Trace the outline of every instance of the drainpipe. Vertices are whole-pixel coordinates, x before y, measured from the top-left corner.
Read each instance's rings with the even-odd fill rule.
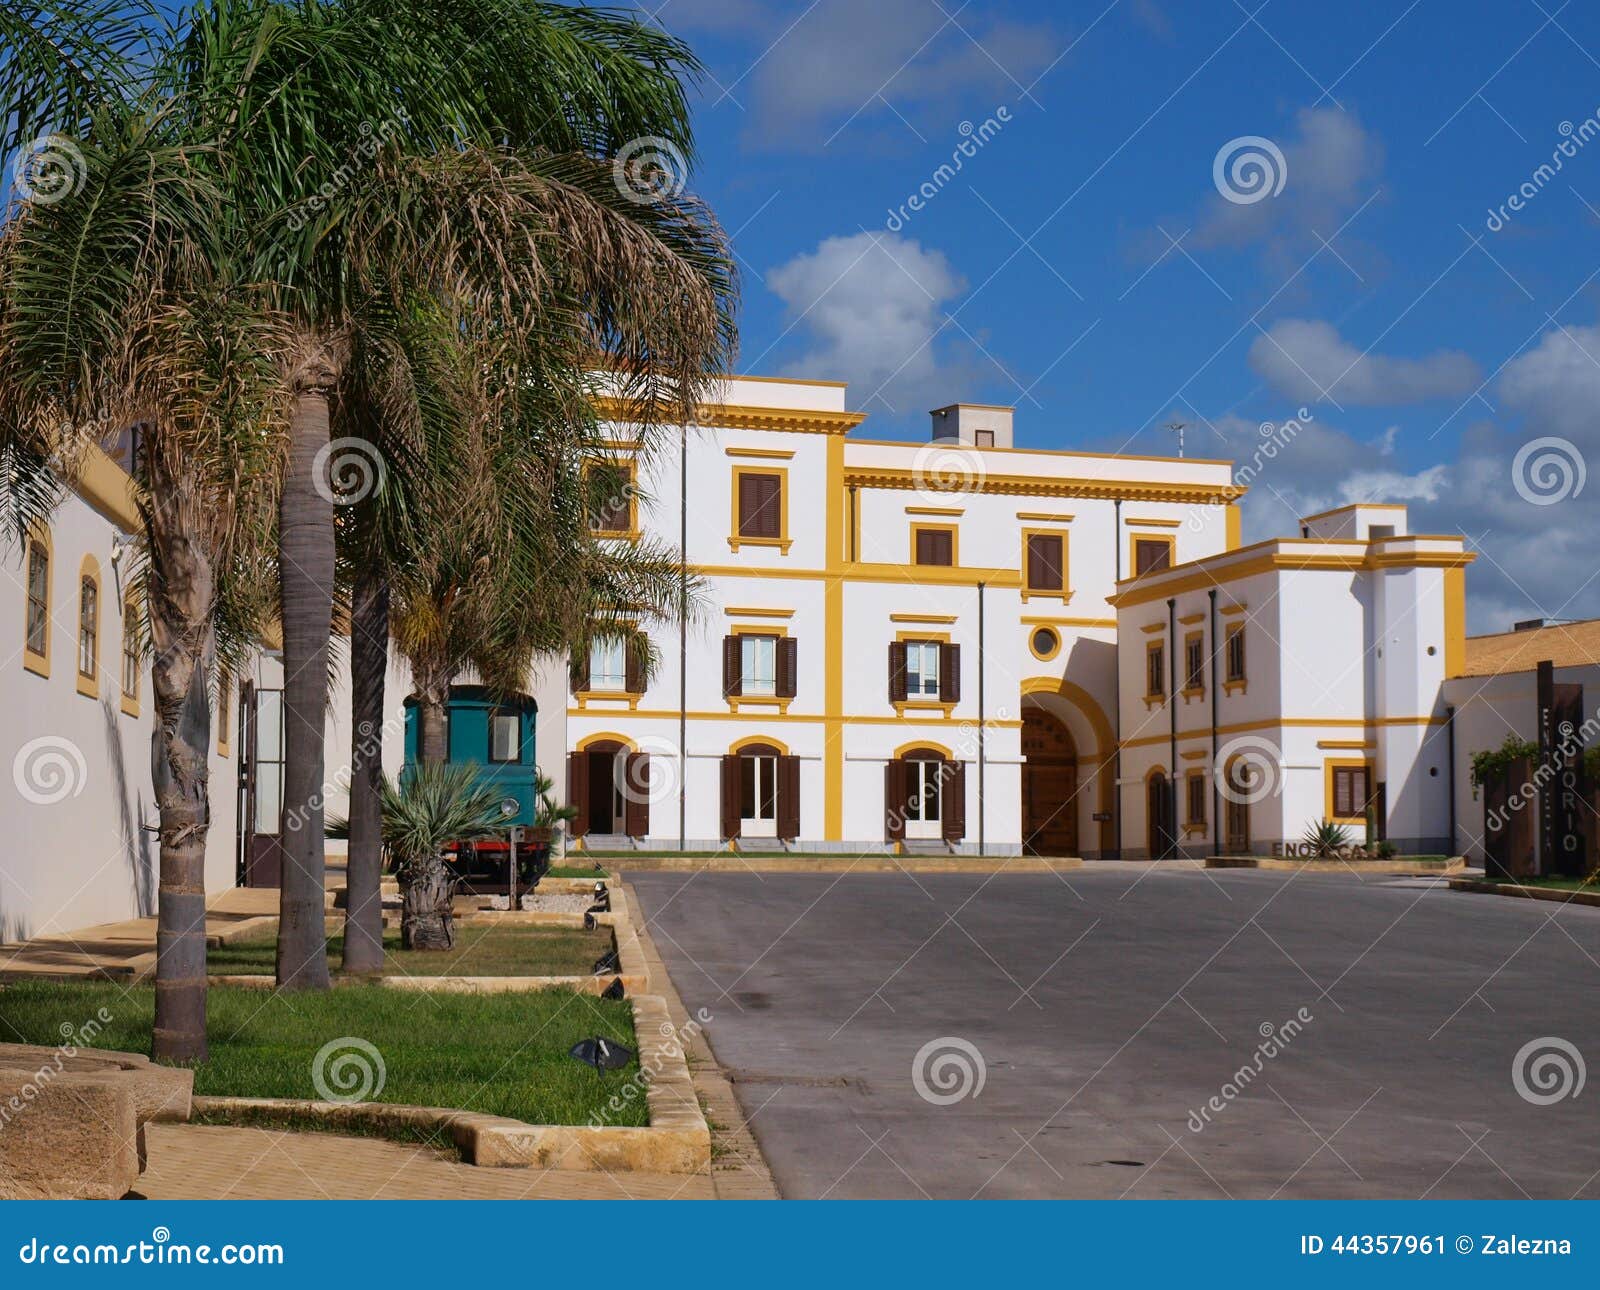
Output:
[[[1113,764],[1113,859],[1120,859],[1122,847],[1122,777],[1120,731],[1120,640],[1121,634],[1119,629],[1117,644],[1113,657],[1114,668],[1113,681],[1113,719],[1116,724]],[[1122,579],[1121,545],[1121,498],[1114,500],[1114,586]]]
[[[686,791],[687,769],[686,724],[687,702],[687,581],[688,573],[687,550],[687,442],[688,432],[686,426],[682,432],[680,444],[680,660],[679,765],[679,851],[686,851]]]
[[[1169,614],[1168,652],[1169,658],[1169,691],[1167,697],[1169,709],[1169,763],[1167,803],[1169,831],[1165,852],[1160,858],[1166,860],[1176,845],[1177,820],[1176,799],[1177,745],[1177,721],[1176,714],[1177,680],[1176,619],[1175,598],[1168,598],[1167,603]]]
[[[1456,765],[1456,742],[1455,719],[1456,709],[1453,705],[1446,708],[1447,761],[1448,791],[1449,849],[1451,855],[1455,853],[1457,834],[1457,801],[1455,769]]]
[[[1221,826],[1221,797],[1217,772],[1218,734],[1218,659],[1217,616],[1217,593],[1214,588],[1209,591],[1209,626],[1211,649],[1210,703],[1211,711],[1211,758],[1213,837],[1214,854],[1222,855]]]
[[[985,720],[986,639],[985,634],[985,583],[981,580],[977,584],[978,614],[978,698],[978,853],[981,857],[985,851],[985,813],[986,809],[985,780],[986,767]]]

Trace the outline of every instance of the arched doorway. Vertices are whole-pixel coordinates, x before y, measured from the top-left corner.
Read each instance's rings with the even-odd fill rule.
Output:
[[[1063,723],[1041,707],[1024,708],[1021,746],[1024,758],[1021,781],[1024,851],[1030,855],[1077,856],[1078,852],[1077,751],[1071,735]]]

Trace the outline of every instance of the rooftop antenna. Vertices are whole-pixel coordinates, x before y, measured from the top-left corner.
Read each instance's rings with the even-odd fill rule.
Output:
[[[1175,433],[1178,438],[1178,456],[1181,460],[1185,456],[1184,447],[1185,441],[1184,437],[1185,423],[1177,420],[1166,424],[1165,428],[1169,431]]]

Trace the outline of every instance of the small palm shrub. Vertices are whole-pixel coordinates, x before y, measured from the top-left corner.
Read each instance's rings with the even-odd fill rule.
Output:
[[[402,949],[443,950],[453,947],[454,931],[451,902],[460,878],[443,855],[447,844],[498,836],[507,830],[506,818],[502,810],[503,793],[479,777],[478,768],[469,764],[424,764],[408,767],[397,781],[385,778],[381,784],[382,834],[387,867],[395,873],[402,895]],[[330,837],[347,837],[347,820],[333,820],[329,826]]]
[[[1333,858],[1350,845],[1350,835],[1345,826],[1326,820],[1307,826],[1302,838],[1305,848],[1313,855],[1320,858]]]

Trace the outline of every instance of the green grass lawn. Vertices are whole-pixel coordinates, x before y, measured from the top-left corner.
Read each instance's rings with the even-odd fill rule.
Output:
[[[1600,878],[1544,877],[1498,878],[1486,874],[1484,881],[1509,886],[1519,886],[1571,891],[1581,890],[1593,893],[1600,893]]]
[[[449,951],[401,951],[399,930],[385,933],[386,972],[395,975],[428,976],[588,976],[595,960],[614,946],[613,935],[609,928],[584,929],[540,926],[471,927],[457,925],[455,946]],[[273,975],[275,968],[275,931],[209,950],[208,971],[213,975]],[[329,965],[338,972],[343,950],[343,936],[329,937]]]
[[[552,866],[545,876],[563,879],[578,879],[601,880],[608,876],[604,869],[598,869],[591,865],[569,865]]]
[[[604,1075],[568,1056],[568,1050],[579,1040],[596,1034],[635,1046],[631,1005],[563,990],[485,995],[412,992],[361,983],[323,993],[278,994],[250,988],[213,988],[209,993],[210,1061],[196,1068],[196,1095],[319,1098],[312,1067],[323,1045],[355,1037],[374,1045],[383,1061],[385,1085],[364,1100],[480,1111],[535,1123],[581,1124],[604,1113],[609,1124],[646,1125],[645,1098],[618,1099],[620,1112],[602,1112],[607,1101],[639,1073],[638,1063]],[[94,1039],[94,1047],[148,1053],[154,1012],[154,987],[123,988],[115,984],[25,982],[0,988],[0,1040],[54,1046],[61,1042],[62,1024],[80,1026],[104,1007],[113,1019]]]

